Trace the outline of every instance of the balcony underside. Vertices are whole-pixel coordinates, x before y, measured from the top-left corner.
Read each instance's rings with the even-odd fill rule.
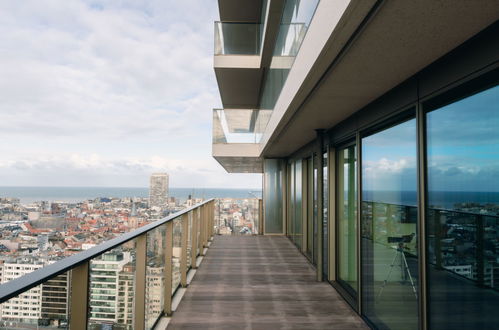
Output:
[[[338,328],[345,329],[370,329],[329,284],[316,281],[316,272],[305,258],[292,244],[287,238],[280,236],[217,236],[210,247],[209,251],[184,297],[171,319],[168,329],[330,329]]]
[[[336,26],[331,26],[330,8],[335,2],[320,2],[316,13],[275,107],[274,112],[263,138],[263,157],[285,157],[316,138],[315,129],[333,127],[451,51],[496,21],[499,10],[496,1],[482,1],[479,6],[473,1],[442,2],[430,0],[420,1],[385,1],[366,21],[372,1],[351,2]],[[311,50],[317,49],[317,40],[325,41],[319,56]],[[421,90],[421,95],[428,91]],[[462,65],[470,65],[463,61]]]
[[[263,70],[259,68],[260,56],[240,56],[239,59],[235,56],[227,56],[223,55],[217,57],[215,65],[215,72],[222,102],[224,108],[236,108],[258,109],[259,101],[260,86],[262,78]],[[241,64],[248,63],[247,67],[240,67],[237,63]],[[224,65],[224,67],[217,66]]]
[[[262,0],[242,0],[238,1],[230,0],[218,0],[218,4],[220,16],[220,20],[230,22],[260,22],[261,17]]]
[[[212,155],[224,168],[228,173],[263,173],[263,164],[262,160],[259,156],[260,150],[258,143],[221,143],[212,145]]]

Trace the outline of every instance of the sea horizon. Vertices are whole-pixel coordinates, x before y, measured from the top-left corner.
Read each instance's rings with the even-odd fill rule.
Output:
[[[27,204],[39,201],[45,201],[54,202],[58,201],[65,202],[76,202],[98,198],[129,198],[138,197],[143,198],[148,197],[149,191],[149,187],[116,187],[94,186],[0,186],[0,198],[19,198],[21,203]],[[174,197],[182,201],[187,199],[189,195],[193,198],[261,198],[262,193],[262,189],[246,188],[204,188],[182,187],[169,187],[169,196]]]

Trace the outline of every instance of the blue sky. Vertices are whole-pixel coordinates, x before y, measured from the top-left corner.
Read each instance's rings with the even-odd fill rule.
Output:
[[[468,191],[499,192],[499,87],[495,87],[458,101],[431,112],[427,114],[428,162],[428,174],[429,190],[446,191]],[[368,190],[416,190],[416,124],[414,119],[367,137],[363,139],[363,187]]]
[[[111,186],[147,186],[149,173],[160,171],[170,172],[172,187],[239,187],[260,188],[261,174],[228,174],[211,156],[211,109],[221,105],[213,69],[213,21],[218,19],[217,1],[198,0],[166,1],[159,0],[129,1],[29,0],[25,1],[1,1],[0,6],[0,151],[0,185]]]

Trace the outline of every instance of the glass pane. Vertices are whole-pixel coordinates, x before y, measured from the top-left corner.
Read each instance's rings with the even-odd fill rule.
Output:
[[[260,51],[260,34],[261,24],[249,23],[216,22],[215,22],[215,55],[258,55]]]
[[[89,321],[88,328],[91,330],[96,329],[102,329],[102,325],[106,325],[117,329],[132,329],[133,325],[134,301],[134,293],[136,249],[136,240],[132,240],[102,255],[91,260],[90,265],[90,286],[89,309]]]
[[[323,154],[323,273],[327,279],[329,271],[329,258],[328,225],[328,203],[329,199],[328,192],[329,194],[328,183],[328,156],[327,152]]]
[[[275,159],[264,159],[264,184],[265,186],[263,191],[264,195],[265,229],[265,233],[282,234],[284,230],[283,225],[283,193],[282,188],[284,179],[283,168],[285,168],[281,160]]]
[[[181,280],[180,263],[182,251],[182,218],[178,218],[173,221],[173,244],[172,257],[173,255],[172,262],[172,294],[174,293],[179,285]]]
[[[437,329],[490,329],[499,327],[499,149],[499,87],[495,87],[441,108],[427,114],[428,191],[427,232],[429,307],[429,319],[431,327]]]
[[[36,287],[24,292],[0,305],[0,329],[35,329],[39,328],[48,329],[68,329],[69,313],[70,276],[68,271],[53,278]],[[28,262],[21,262],[11,263],[7,261],[3,265],[3,283],[26,274],[35,270],[35,264]]]
[[[192,211],[188,213],[188,235],[187,254],[187,267],[188,271],[190,269],[192,265],[191,264],[192,254],[191,256],[192,250],[192,235],[193,229],[192,225],[193,219],[193,213]]]
[[[293,229],[294,221],[294,214],[293,210],[294,202],[294,164],[288,164],[287,167],[287,204],[287,232],[288,238],[289,236],[293,242],[294,240],[294,227]]]
[[[259,208],[259,200],[255,198],[239,199],[231,198],[216,199],[215,215],[217,222],[217,229],[219,234],[224,235],[236,234],[245,235],[258,234]]]
[[[337,187],[338,201],[338,271],[338,279],[349,288],[355,292],[357,291],[357,243],[356,236],[357,228],[356,224],[357,212],[357,175],[356,146],[350,146],[338,151],[338,183]]]
[[[164,301],[164,296],[165,276],[164,272],[165,262],[165,246],[166,225],[163,225],[147,233],[147,246],[146,291],[146,295],[145,299],[146,303],[145,310],[145,323],[146,329],[151,329],[163,311]]]
[[[313,222],[313,188],[314,184],[313,177],[313,165],[312,158],[308,158],[307,161],[307,248],[306,253],[310,259],[313,259],[313,253],[314,239],[313,232],[314,227]]]
[[[314,155],[313,160],[313,240],[314,244],[313,245],[313,264],[317,265],[318,260],[318,239],[317,241],[318,235],[318,159],[317,155]]]
[[[362,242],[363,310],[365,315],[380,328],[399,329],[418,329],[418,301],[417,297],[418,271],[416,212],[410,212],[417,205],[416,146],[416,121],[413,119],[362,139]]]
[[[262,110],[242,109],[213,109],[213,125],[212,144],[239,143],[258,143],[260,140],[263,133],[264,126],[266,127],[270,115],[269,111]]]
[[[266,74],[263,90],[260,102],[260,109],[274,109],[275,104],[286,81],[288,74],[291,69],[305,36],[319,0],[288,0],[285,4],[274,49],[270,67]]]
[[[294,220],[295,218],[295,226],[294,224],[295,232],[295,243],[301,250],[302,244],[302,185],[302,161],[298,160],[295,164],[295,205],[294,209],[295,213]]]

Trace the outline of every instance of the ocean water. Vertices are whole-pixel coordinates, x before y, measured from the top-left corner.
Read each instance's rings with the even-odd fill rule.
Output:
[[[484,192],[462,191],[430,191],[428,194],[428,202],[429,206],[451,209],[458,203],[463,203],[498,204],[499,206],[499,192]],[[363,200],[396,204],[413,206],[417,206],[417,195],[416,191],[363,191]]]
[[[119,198],[130,197],[148,197],[149,188],[95,187],[0,187],[0,197],[12,197],[19,198],[21,202],[26,204],[38,201],[54,201],[75,202],[102,197],[115,197]],[[261,198],[262,194],[262,190],[242,189],[210,188],[169,188],[170,196],[182,200],[186,200],[190,194],[194,198],[256,198]]]

